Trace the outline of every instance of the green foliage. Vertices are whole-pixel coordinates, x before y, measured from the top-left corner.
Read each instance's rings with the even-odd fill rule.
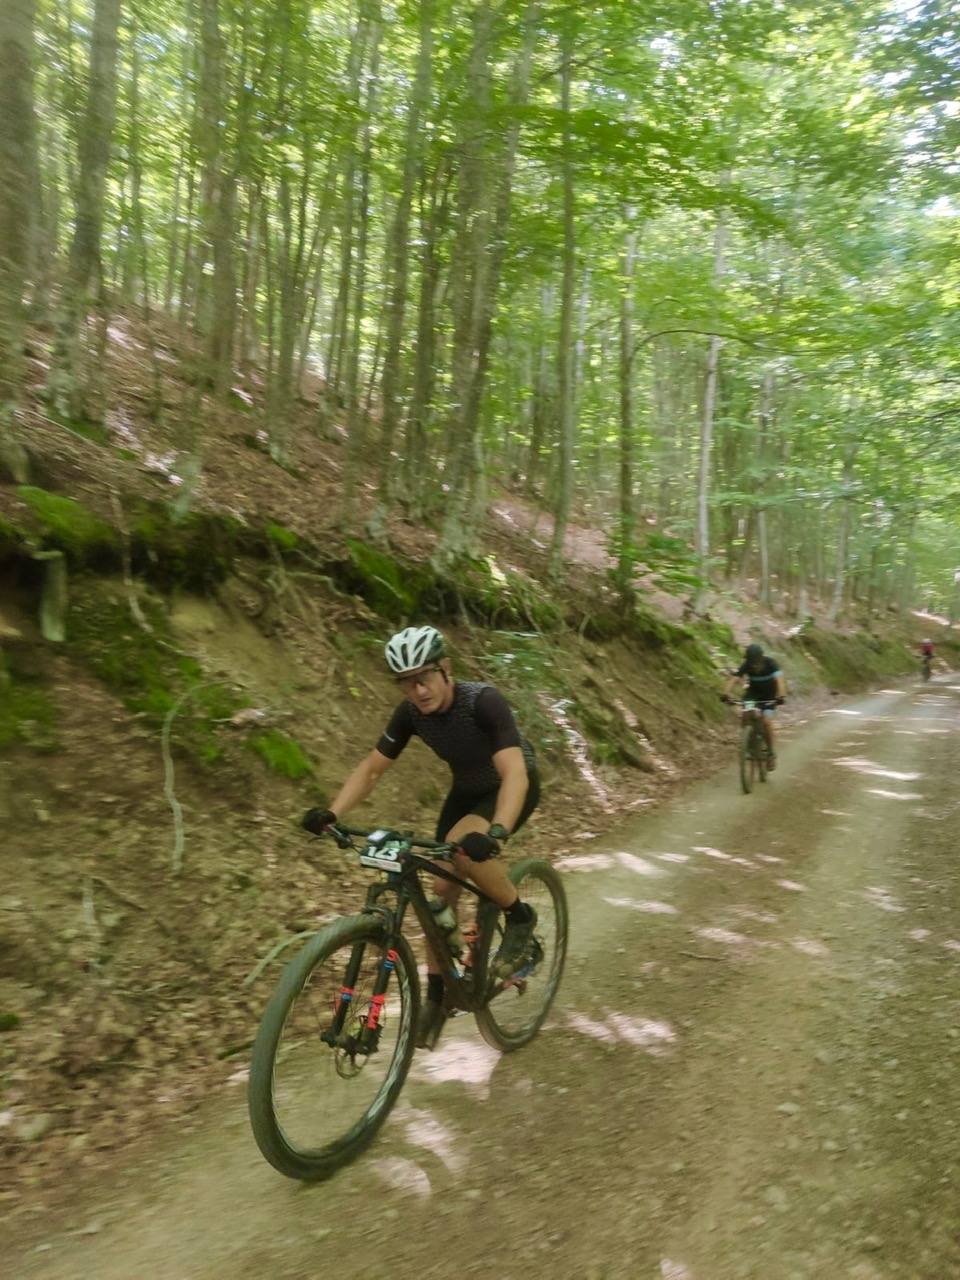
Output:
[[[267,521],[265,528],[268,539],[282,551],[292,551],[296,549],[300,540],[296,533],[282,525],[273,521]]]
[[[252,734],[248,744],[265,762],[272,771],[283,777],[296,780],[312,775],[314,771],[314,766],[299,743],[291,737],[277,730],[266,730]]]
[[[809,659],[813,667],[813,682],[824,684],[838,691],[853,692],[866,688],[883,678],[916,672],[917,658],[904,643],[864,633],[854,634],[839,634],[812,627],[796,637],[786,651],[785,669],[791,688],[790,649]]]
[[[114,531],[108,524],[86,508],[78,501],[31,486],[20,486],[17,490],[18,495],[29,507],[37,523],[43,545],[62,549],[72,564],[80,565],[101,560],[115,552],[118,540]]]
[[[20,1026],[21,1019],[18,1014],[11,1012],[0,1012],[0,1032],[6,1032],[15,1029]]]

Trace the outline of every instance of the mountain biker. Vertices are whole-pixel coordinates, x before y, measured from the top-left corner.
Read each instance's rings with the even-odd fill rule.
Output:
[[[778,663],[771,657],[765,654],[761,644],[751,643],[746,647],[742,664],[729,678],[721,698],[728,702],[730,693],[739,679],[748,681],[745,699],[760,702],[774,702],[778,705],[783,705],[786,696],[784,679]],[[773,724],[774,707],[763,709],[761,725],[768,751],[768,769],[772,770],[776,767],[775,736]]]
[[[926,661],[932,661],[934,654],[934,646],[932,641],[928,638],[921,643],[920,649],[922,658]]]
[[[418,736],[451,768],[452,784],[437,820],[436,840],[458,844],[453,868],[504,909],[506,920],[502,943],[495,961],[508,966],[524,959],[537,919],[534,908],[521,900],[498,856],[505,841],[526,822],[539,800],[539,780],[533,748],[519,733],[511,709],[502,694],[490,684],[454,680],[443,636],[433,626],[409,627],[392,636],[385,646],[386,663],[405,699],[396,708],[376,747],[352,771],[327,808],[312,808],[301,821],[305,829],[319,835],[367,798],[413,736]],[[417,1047],[434,1048],[446,1018],[442,1005],[444,987],[440,963],[428,950],[427,997],[417,1029]],[[455,910],[460,887],[438,878],[433,891]]]

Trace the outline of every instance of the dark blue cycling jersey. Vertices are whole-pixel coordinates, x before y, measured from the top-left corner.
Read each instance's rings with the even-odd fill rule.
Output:
[[[745,661],[736,672],[737,676],[748,679],[749,683],[746,696],[749,700],[760,701],[773,701],[777,696],[777,678],[782,675],[778,663],[766,654],[761,661],[758,670],[749,670],[748,665]]]

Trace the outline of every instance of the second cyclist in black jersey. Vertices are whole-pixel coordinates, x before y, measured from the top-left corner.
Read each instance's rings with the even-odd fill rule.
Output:
[[[383,775],[415,735],[451,767],[451,785],[437,821],[436,839],[457,844],[456,869],[505,910],[506,925],[497,963],[507,966],[522,959],[528,949],[537,917],[532,907],[522,902],[498,855],[505,840],[525,823],[538,802],[540,789],[533,748],[520,734],[510,707],[501,693],[492,685],[454,680],[442,635],[431,626],[407,628],[392,637],[385,646],[386,661],[403,696],[376,747],[355,767],[327,809],[312,809],[304,818],[304,827],[318,834],[369,796]],[[429,955],[427,998],[416,1040],[421,1047],[434,1047],[443,1024],[443,981],[436,958]],[[455,907],[459,888],[440,878],[433,884],[437,895]]]

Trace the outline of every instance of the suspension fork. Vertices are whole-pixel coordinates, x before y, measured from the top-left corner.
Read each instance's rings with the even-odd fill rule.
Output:
[[[370,911],[385,891],[397,891],[398,903],[395,912],[384,911],[385,922],[389,925],[373,987],[357,1038],[357,1049],[361,1052],[374,1052],[378,1043],[387,987],[398,963],[397,946],[407,902],[406,896],[400,885],[400,877],[391,875],[386,882],[371,886],[365,906]],[[339,1038],[351,1007],[356,998],[356,985],[365,950],[370,944],[368,939],[354,944],[346,969],[342,985],[336,1001],[334,1021],[331,1027],[332,1037]]]

